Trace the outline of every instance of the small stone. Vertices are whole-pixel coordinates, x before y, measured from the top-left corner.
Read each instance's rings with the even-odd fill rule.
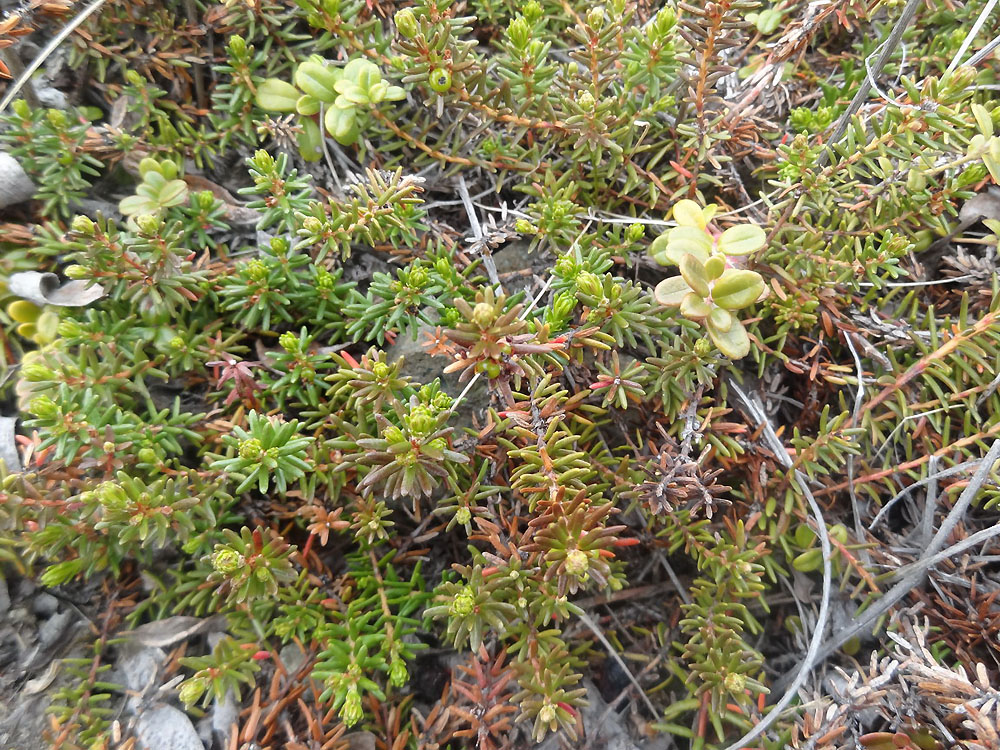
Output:
[[[36,191],[36,187],[29,176],[25,173],[18,161],[12,156],[5,152],[0,152],[0,209],[31,199]]]
[[[140,750],[162,750],[166,748],[173,750],[204,750],[204,745],[188,716],[178,709],[168,705],[160,704],[143,711],[137,720],[135,732]]]
[[[50,86],[36,87],[36,94],[40,103],[45,107],[63,110],[68,108],[69,104],[67,97],[63,92],[56,88]]]
[[[39,627],[38,638],[43,649],[54,644],[62,638],[70,623],[71,618],[75,615],[66,609],[65,611],[55,613]]]
[[[59,600],[54,596],[46,592],[40,592],[35,598],[32,604],[32,610],[38,617],[48,618],[56,612],[59,606]]]
[[[154,683],[166,661],[166,654],[163,649],[154,647],[137,647],[132,644],[127,644],[122,648],[116,667],[120,679],[128,689],[137,693],[143,693]]]
[[[282,647],[279,653],[279,658],[287,671],[291,675],[297,673],[305,662],[306,656],[300,647],[293,643],[289,643]]]

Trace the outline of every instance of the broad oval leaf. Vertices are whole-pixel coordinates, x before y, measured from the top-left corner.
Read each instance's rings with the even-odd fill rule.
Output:
[[[713,255],[704,264],[705,273],[709,280],[716,280],[722,275],[726,268],[725,258],[718,255]]]
[[[697,259],[694,255],[687,253],[680,260],[679,267],[681,275],[694,292],[700,297],[704,298],[710,295],[709,279],[706,273],[704,264]]]
[[[654,291],[654,298],[661,304],[668,307],[679,307],[685,296],[692,291],[688,285],[682,277],[677,276],[665,279],[658,283]]]
[[[294,86],[282,80],[272,78],[264,81],[258,86],[256,100],[258,106],[266,111],[279,112],[294,112],[296,104],[301,94]]]
[[[339,71],[312,60],[307,60],[299,65],[294,74],[294,82],[299,89],[318,100],[327,103],[332,103],[337,95],[336,84],[340,77]]]
[[[157,201],[159,208],[164,208],[178,205],[186,201],[189,193],[187,185],[183,180],[175,179],[168,182],[161,188],[157,197]]]
[[[695,292],[689,292],[682,300],[679,310],[684,317],[694,320],[701,320],[707,317],[712,311],[711,305]]]
[[[151,214],[157,211],[158,207],[154,200],[138,195],[133,195],[122,199],[119,203],[119,210],[123,215],[128,216],[143,214]]]
[[[678,265],[685,253],[689,253],[702,263],[706,262],[710,256],[713,248],[713,240],[705,231],[694,227],[681,226],[670,229],[667,233],[667,244],[665,255],[671,263]]]
[[[728,310],[737,310],[749,306],[758,300],[765,291],[765,284],[762,276],[755,271],[731,269],[726,271],[715,284],[712,290],[712,297],[715,304]]]
[[[341,109],[337,107],[331,107],[327,111],[324,117],[324,123],[327,130],[338,142],[342,142],[341,139],[347,137],[354,125],[355,118],[353,109]]]
[[[304,160],[310,162],[319,160],[322,155],[322,138],[324,137],[315,119],[311,118],[303,118],[300,123],[301,130],[297,138],[297,143],[301,154]]]
[[[653,240],[648,249],[648,253],[652,259],[661,265],[667,266],[672,264],[666,254],[668,243],[668,233],[663,233]]]
[[[308,94],[305,94],[298,99],[296,106],[296,111],[305,117],[310,117],[318,113],[320,109],[320,101],[316,98]]]
[[[733,315],[728,311],[718,307],[710,308],[708,320],[714,328],[722,332],[728,332],[732,327],[735,321]]]
[[[741,359],[750,353],[750,341],[745,329],[740,321],[734,321],[728,331],[722,331],[715,327],[709,318],[706,324],[710,337],[720,351],[731,359]]]
[[[744,224],[731,227],[725,230],[719,240],[719,248],[725,255],[736,256],[747,255],[763,248],[766,243],[766,235],[762,228],[755,224]]]
[[[707,224],[702,208],[699,204],[694,201],[687,199],[683,199],[674,205],[672,216],[679,226],[688,227],[692,227],[704,230]]]

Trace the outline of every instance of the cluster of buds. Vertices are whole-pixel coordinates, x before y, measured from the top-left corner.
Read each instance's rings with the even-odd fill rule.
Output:
[[[491,287],[477,293],[474,306],[460,298],[455,298],[455,307],[463,318],[455,327],[444,332],[444,337],[456,345],[455,361],[444,369],[444,373],[461,372],[461,379],[466,380],[474,373],[484,374],[489,379],[491,388],[496,388],[507,397],[508,404],[513,405],[513,399],[508,382],[514,377],[524,377],[533,366],[526,355],[551,353],[565,348],[565,342],[558,339],[542,342],[536,333],[525,332],[529,325],[518,317],[523,305],[518,304],[506,309],[506,294],[496,295]]]
[[[294,549],[285,543],[283,539],[273,534],[265,539],[265,533],[259,528],[253,530],[243,527],[239,535],[228,529],[224,530],[225,543],[217,544],[209,559],[213,570],[209,580],[220,583],[218,592],[226,594],[229,602],[234,604],[274,595],[281,584],[294,579],[295,573],[289,558]]]
[[[449,464],[468,463],[469,457],[450,448],[447,438],[452,429],[444,426],[450,412],[440,411],[432,404],[421,404],[415,395],[410,400],[409,412],[404,413],[400,425],[391,424],[383,417],[377,417],[383,425],[379,437],[357,439],[358,452],[343,457],[348,464],[373,467],[356,486],[366,496],[376,487],[382,486],[384,494],[395,499],[405,496],[416,499],[431,496],[441,480],[449,476]]]

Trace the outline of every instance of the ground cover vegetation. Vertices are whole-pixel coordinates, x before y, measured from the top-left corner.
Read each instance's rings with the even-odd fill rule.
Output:
[[[28,580],[71,603],[82,621],[48,702],[45,741],[55,748],[146,748],[154,709],[201,728],[199,747],[304,749],[596,747],[1000,748],[1000,605],[997,601],[1000,326],[996,252],[1000,223],[1000,129],[993,4],[982,0],[720,0],[710,3],[553,0],[107,0],[90,8],[67,0],[25,0],[0,20],[2,166],[34,188],[0,208],[3,438],[0,561],[7,586]],[[148,685],[130,685],[122,665],[137,648],[161,649]],[[22,669],[4,687],[14,694],[37,674]]]

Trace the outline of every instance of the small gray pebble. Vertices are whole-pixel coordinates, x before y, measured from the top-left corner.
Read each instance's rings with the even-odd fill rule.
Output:
[[[70,611],[64,611],[55,614],[43,623],[39,629],[39,640],[43,648],[52,645],[62,637],[68,626],[73,615]]]
[[[7,584],[6,579],[0,578],[0,620],[4,617],[10,608],[11,601]]]
[[[61,91],[53,87],[40,87],[35,90],[40,103],[46,107],[63,110],[68,108],[69,104],[66,95]]]
[[[0,151],[0,208],[4,208],[30,199],[36,193],[36,188],[29,176],[25,173],[17,159],[5,152]]]
[[[34,599],[32,606],[32,610],[37,616],[47,618],[54,614],[59,609],[59,600],[54,596],[46,592],[40,592]]]

